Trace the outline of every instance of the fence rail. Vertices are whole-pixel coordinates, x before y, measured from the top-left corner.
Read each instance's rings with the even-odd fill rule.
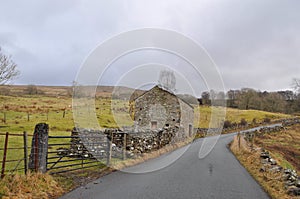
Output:
[[[109,135],[99,134],[95,135],[81,136],[72,134],[71,136],[48,136],[47,171],[51,174],[55,174],[62,173],[84,169],[102,166],[105,164],[110,165],[113,158],[122,160],[126,159],[126,134],[123,135],[123,138],[114,138],[113,132]],[[115,149],[114,141],[122,142],[123,146],[121,150],[117,153]],[[125,136],[125,142],[123,141]]]
[[[112,158],[124,160],[126,158],[125,145],[122,151],[114,152],[115,146],[112,140],[121,142],[123,138],[114,138],[113,134],[108,135],[95,135],[83,137],[77,135],[47,136],[47,150],[46,171],[52,174],[64,173],[74,171],[93,168],[96,167],[103,167],[105,164],[110,165]],[[4,133],[0,132],[0,138],[1,142],[0,151],[0,164],[1,168],[0,173],[0,178],[2,178],[6,175],[18,172],[26,174],[30,168],[30,170],[39,171],[41,163],[40,157],[41,143],[41,137],[36,133],[33,135],[26,132],[20,133]],[[100,149],[94,154],[92,148],[98,148],[102,146],[101,151]],[[91,142],[88,141],[84,143],[81,141],[85,139],[94,140]]]
[[[8,132],[4,133],[0,133],[0,137],[4,137],[4,144],[3,148],[0,148],[0,151],[3,151],[2,158],[0,162],[1,166],[1,178],[2,178],[8,173],[14,173],[18,171],[22,171],[26,174],[28,171],[28,151],[31,147],[28,147],[28,137],[33,135],[30,135],[26,133],[28,132],[24,132],[21,134],[11,133]],[[23,139],[23,147],[19,147],[13,146],[15,147],[9,147],[10,143],[10,139],[13,139],[17,137],[22,137]],[[21,162],[23,162],[24,167],[20,168]],[[16,156],[18,157],[19,156],[21,158],[16,158]],[[8,153],[11,152],[12,150],[12,153]]]

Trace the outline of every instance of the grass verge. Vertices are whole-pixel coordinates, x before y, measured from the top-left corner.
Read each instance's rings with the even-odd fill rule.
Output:
[[[251,150],[246,141],[241,136],[240,146],[239,148],[238,140],[237,136],[235,136],[229,147],[238,160],[247,170],[250,174],[263,188],[269,195],[271,198],[276,199],[289,199],[292,197],[291,196],[287,194],[287,192],[284,187],[284,183],[282,179],[279,175],[278,173],[270,172],[271,171],[264,172],[260,172],[260,169],[262,166],[260,158],[260,150],[252,151]],[[271,156],[275,157],[272,152],[270,152]]]
[[[64,192],[64,190],[58,182],[51,176],[47,174],[35,173],[30,173],[26,175],[21,174],[9,175],[5,176],[0,182],[0,196],[4,199],[9,199],[7,198],[16,199],[21,199],[42,198],[40,199],[56,198]]]

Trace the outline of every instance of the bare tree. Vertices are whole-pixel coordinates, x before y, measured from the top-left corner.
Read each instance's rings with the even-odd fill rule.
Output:
[[[19,75],[19,71],[17,69],[17,65],[12,61],[10,56],[8,56],[1,52],[1,47],[0,50],[0,85],[5,84],[17,77]]]
[[[233,108],[237,108],[237,99],[240,93],[240,91],[238,90],[229,90],[227,93],[227,100],[228,106]]]
[[[27,92],[27,94],[32,95],[37,95],[38,93],[38,89],[36,85],[31,84],[29,85],[28,85],[26,90]]]
[[[201,96],[202,100],[202,103],[205,105],[210,105],[211,101],[210,103],[210,93],[207,91],[203,92],[202,92]]]
[[[175,89],[176,85],[176,78],[174,72],[170,70],[162,70],[160,73],[159,78],[159,82],[158,80],[159,85],[163,87],[165,89],[171,92],[175,92],[176,88]]]
[[[294,89],[297,93],[300,93],[300,79],[294,78],[293,81],[292,85]]]
[[[237,97],[238,104],[238,108],[241,109],[246,109],[244,110],[253,109],[260,109],[260,100],[258,94],[258,92],[253,89],[249,88],[242,88]]]

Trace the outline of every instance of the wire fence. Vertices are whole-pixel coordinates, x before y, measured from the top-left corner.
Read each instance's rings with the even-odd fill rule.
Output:
[[[0,133],[0,139],[3,140],[3,147],[0,148],[0,152],[1,162],[0,160],[1,168],[1,178],[2,178],[7,174],[12,174],[17,172],[20,173],[25,173],[25,175],[28,171],[28,157],[29,159],[28,150],[32,149],[28,145],[28,137],[32,137],[33,136],[26,133],[28,132],[23,132],[22,134],[12,133],[7,132],[5,133]],[[23,143],[22,147],[18,144]]]
[[[69,118],[72,114],[71,115],[71,110],[62,108],[63,109],[55,110],[44,110],[28,111],[8,110],[6,111],[0,110],[0,122],[4,124],[11,123],[20,123],[25,122],[36,121],[37,119],[40,121],[47,121],[59,119]]]

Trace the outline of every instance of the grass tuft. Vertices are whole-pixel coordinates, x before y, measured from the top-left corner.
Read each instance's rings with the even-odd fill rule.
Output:
[[[52,198],[56,198],[61,195],[64,191],[57,181],[51,176],[47,174],[35,173],[30,173],[26,175],[21,174],[9,175],[5,176],[0,182],[0,195],[3,199],[12,198],[38,198],[45,199]]]

